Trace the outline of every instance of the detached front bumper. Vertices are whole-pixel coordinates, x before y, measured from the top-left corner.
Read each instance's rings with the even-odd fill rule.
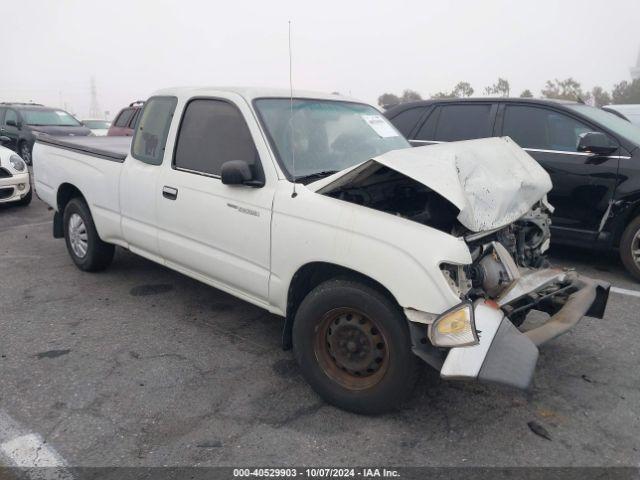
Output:
[[[583,316],[602,318],[605,310],[609,292],[609,284],[557,270],[542,270],[522,277],[522,281],[512,287],[497,303],[501,307],[533,293],[540,292],[539,296],[543,298],[548,287],[555,282],[562,281],[565,289],[570,289],[570,293],[563,306],[542,325],[525,332],[518,330],[504,314],[502,310],[483,302],[477,302],[474,308],[475,324],[479,337],[479,344],[467,347],[458,347],[450,349],[441,369],[441,377],[447,379],[475,380],[506,385],[526,390],[530,385],[538,358],[538,347],[564,333],[576,325]]]

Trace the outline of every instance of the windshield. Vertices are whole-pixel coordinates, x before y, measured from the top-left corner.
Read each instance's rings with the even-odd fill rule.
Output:
[[[304,177],[327,175],[363,162],[394,149],[410,148],[410,143],[376,110],[371,106],[355,103],[329,100],[293,99],[293,114],[290,99],[256,99],[255,104],[264,127],[268,132],[274,150],[287,174],[291,177],[304,180]],[[292,152],[295,159],[295,176],[293,170]]]
[[[612,113],[586,105],[570,105],[569,108],[577,112],[602,125],[636,145],[640,146],[640,127],[629,122]]]
[[[103,120],[84,120],[82,123],[87,127],[91,129],[108,129],[110,126],[110,122]]]
[[[66,112],[61,110],[44,110],[40,109],[36,110],[22,110],[21,112],[26,124],[36,126],[80,126],[80,124],[73,116]]]

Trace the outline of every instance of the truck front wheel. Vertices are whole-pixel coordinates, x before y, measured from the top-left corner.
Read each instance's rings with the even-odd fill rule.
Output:
[[[64,234],[67,248],[70,255],[77,267],[84,271],[99,271],[108,267],[113,258],[115,249],[114,245],[103,242],[99,237],[87,204],[80,198],[76,197],[69,201],[64,210]]]
[[[318,286],[307,295],[297,311],[293,327],[293,343],[295,356],[304,377],[314,390],[328,402],[340,408],[362,414],[375,414],[398,409],[408,399],[414,388],[421,368],[421,361],[411,352],[411,342],[406,320],[400,308],[382,293],[362,283],[348,280],[330,280]]]

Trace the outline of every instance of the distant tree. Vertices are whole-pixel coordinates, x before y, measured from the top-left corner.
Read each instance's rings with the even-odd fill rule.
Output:
[[[473,96],[474,90],[471,85],[467,82],[461,81],[456,85],[451,93],[453,97],[463,98]]]
[[[599,107],[610,104],[611,102],[611,97],[609,93],[605,91],[602,87],[598,86],[594,86],[591,92],[591,95],[594,106]]]
[[[578,101],[586,101],[590,100],[591,94],[583,91],[580,83],[571,77],[564,80],[560,80],[556,79],[552,81],[547,81],[545,87],[541,92],[542,96],[551,99],[558,99]]]
[[[455,98],[455,95],[452,93],[442,92],[442,91],[431,95],[431,98],[434,99],[438,99]]]
[[[510,85],[507,79],[500,78],[499,77],[497,83],[484,89],[485,95],[494,95],[504,97],[509,97],[510,93]]]
[[[636,104],[640,103],[640,79],[635,79],[630,83],[626,81],[623,81],[615,85],[612,91],[611,98],[613,104]]]
[[[400,98],[401,103],[405,103],[422,100],[422,99],[421,95],[417,92],[413,90],[409,89],[405,89],[402,94]]]
[[[399,104],[401,102],[400,98],[396,95],[391,93],[384,93],[378,97],[378,105],[381,107],[387,107]]]
[[[533,98],[533,94],[532,93],[529,89],[525,89],[520,95],[521,98]]]
[[[467,82],[462,81],[456,84],[451,92],[447,92],[441,91],[431,95],[432,99],[461,98],[473,96],[474,90],[471,85]]]

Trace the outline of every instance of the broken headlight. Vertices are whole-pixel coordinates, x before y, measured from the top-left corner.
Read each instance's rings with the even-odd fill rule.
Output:
[[[464,302],[439,316],[429,327],[428,333],[429,339],[434,346],[443,347],[457,347],[474,345],[479,342],[474,322],[473,305],[469,302]]]

